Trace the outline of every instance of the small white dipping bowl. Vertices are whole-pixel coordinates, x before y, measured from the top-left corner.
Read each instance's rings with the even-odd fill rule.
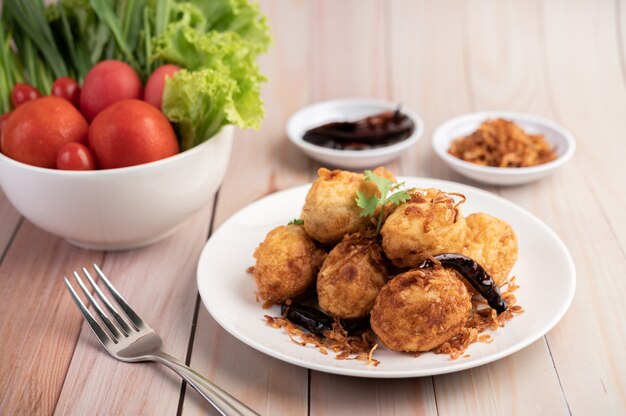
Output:
[[[100,250],[120,250],[145,246],[163,239],[174,232],[183,221],[203,206],[212,198],[222,182],[228,163],[232,146],[233,126],[226,126],[215,136],[198,146],[174,156],[146,164],[123,168],[91,171],[67,171],[35,167],[13,160],[0,153],[0,184],[8,199],[23,216],[42,229],[66,239],[73,244],[86,248]]]
[[[554,122],[537,116],[514,112],[496,111],[487,111],[464,115],[446,121],[434,131],[432,143],[436,154],[454,170],[462,175],[480,182],[496,185],[518,185],[533,182],[549,174],[564,164],[573,156],[576,146],[573,135],[566,129]],[[557,159],[547,163],[531,167],[513,168],[504,168],[483,166],[464,161],[448,153],[448,149],[454,140],[472,133],[477,129],[484,120],[502,118],[515,122],[528,134],[542,134],[555,148]]]
[[[415,144],[422,134],[424,129],[424,124],[421,118],[405,106],[401,106],[401,111],[412,119],[415,125],[415,130],[411,136],[400,142],[387,146],[362,150],[348,150],[332,149],[312,144],[303,140],[304,133],[310,129],[330,122],[347,121],[354,121],[386,111],[392,111],[398,109],[398,103],[372,99],[341,99],[321,102],[303,108],[291,116],[287,124],[287,134],[290,140],[301,150],[310,157],[328,165],[347,168],[369,168],[379,166],[396,158]]]

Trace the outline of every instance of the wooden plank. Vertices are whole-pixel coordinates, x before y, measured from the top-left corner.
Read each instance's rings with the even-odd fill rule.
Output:
[[[67,294],[62,277],[73,270],[77,270],[85,265],[102,261],[102,254],[79,249],[37,228],[25,220],[16,235],[0,267],[0,320],[0,350],[3,356],[0,362],[0,414],[51,414],[54,409],[71,360],[82,323],[82,318],[77,312],[75,305]]]
[[[545,340],[543,338],[521,351],[491,364],[467,371],[435,377],[435,390],[439,415],[459,415],[544,414],[556,415],[569,413],[567,404],[563,398]]]
[[[188,345],[196,297],[195,271],[198,257],[207,235],[212,207],[210,203],[190,218],[174,235],[161,242],[146,248],[124,252],[107,253],[101,268],[135,311],[163,338],[163,350],[184,361]],[[58,415],[75,414],[176,414],[182,379],[161,365],[144,363],[132,364],[117,361],[104,351],[89,328],[84,323],[55,411]],[[74,307],[72,317],[81,316]]]
[[[21,216],[8,200],[0,187],[0,218],[2,219],[0,222],[0,260],[5,252],[13,236],[20,221]]]
[[[578,140],[577,156],[554,181],[553,193],[535,202],[551,225],[555,227],[572,252],[579,273],[577,294],[571,309],[560,325],[548,335],[549,344],[572,414],[617,414],[626,412],[626,334],[622,331],[626,308],[621,300],[626,292],[626,285],[621,272],[626,265],[626,221],[623,217],[626,198],[620,190],[624,188],[623,156],[626,146],[622,138],[626,123],[626,91],[620,59],[618,20],[614,2],[560,2],[545,3],[543,25],[547,77],[552,102],[559,121],[570,128]],[[612,260],[598,262],[598,257]],[[577,45],[566,49],[564,44]],[[552,24],[558,17],[560,25]]]
[[[546,94],[546,81],[544,71],[541,34],[540,7],[538,3],[515,1],[506,3],[494,1],[477,1],[466,7],[467,17],[464,27],[466,37],[466,76],[474,108],[481,111],[496,109],[543,113],[549,110],[549,98]]]
[[[307,371],[299,367],[287,364],[259,352],[241,342],[223,330],[201,304],[195,334],[192,359],[190,366],[200,372],[259,413],[263,415],[305,415],[307,411],[307,398],[308,390]],[[197,394],[191,392],[188,386],[181,414],[189,415],[218,414],[215,410]]]
[[[329,416],[341,414],[368,415],[402,415],[406,414],[419,415],[436,415],[438,410],[434,398],[434,391],[431,377],[426,377],[411,379],[375,379],[353,378],[322,373],[313,372],[317,381],[311,384],[311,415]]]
[[[413,176],[424,176],[459,181],[463,181],[462,177],[452,171],[434,155],[431,144],[432,133],[437,126],[449,118],[472,110],[473,101],[464,69],[466,65],[466,52],[463,47],[465,34],[465,7],[463,1],[437,2],[397,0],[389,3],[389,19],[388,28],[389,34],[391,99],[404,104],[420,114],[424,120],[425,126],[424,134],[415,147],[401,158],[402,174]]]
[[[587,194],[585,180],[580,158],[576,158],[562,173],[543,181],[549,192],[536,193],[529,199],[510,198],[521,205],[532,210],[559,234],[572,254],[577,270],[577,290],[571,307],[561,322],[546,336],[557,373],[572,414],[585,414],[596,412],[603,414],[622,414],[626,409],[626,404],[624,387],[626,370],[626,335],[621,331],[626,313],[622,300],[626,290],[622,275],[626,260],[606,218],[601,213],[600,201],[593,198],[581,198],[580,194]],[[612,259],[608,261],[599,262],[597,258]],[[565,191],[577,188],[577,192]]]
[[[620,65],[620,69],[622,73],[622,79],[625,84],[626,82],[626,4],[622,1],[615,1],[615,15],[616,19],[615,24],[618,36],[617,39],[618,52]]]
[[[623,138],[623,133],[626,128],[626,82],[623,64],[623,49],[620,45],[622,27],[618,25],[619,17],[616,8],[616,2],[602,1],[592,4],[577,1],[573,6],[567,2],[559,1],[545,5],[543,26],[547,73],[555,112],[562,123],[570,128],[578,140],[577,158],[585,159],[581,167],[585,175],[584,179],[594,199],[604,199],[610,194],[611,203],[602,203],[602,211],[609,220],[622,249],[626,251],[626,219],[622,213],[626,204],[626,195],[615,190],[624,188],[624,177],[623,156],[626,152],[626,142]],[[566,42],[575,46],[575,54],[570,54],[562,45]],[[552,23],[558,15],[562,22],[559,26]]]
[[[370,0],[362,1],[354,0],[338,2],[332,0],[312,1],[311,18],[314,22],[311,28],[312,44],[312,79],[309,85],[312,89],[312,97],[314,101],[326,99],[349,97],[357,97],[388,98],[389,88],[387,76],[387,62],[388,56],[385,27],[385,3],[381,0]]]
[[[428,121],[433,120],[438,124],[453,116],[481,109],[499,108],[538,109],[546,107],[542,97],[537,98],[533,91],[541,86],[541,67],[536,70],[519,67],[534,51],[538,38],[532,35],[525,36],[525,30],[531,25],[538,26],[538,17],[533,8],[521,3],[491,2],[473,2],[471,6],[459,3],[452,7],[449,3],[439,5],[410,3],[415,10],[408,12],[406,5],[394,3],[392,18],[392,43],[395,47],[393,65],[394,91],[415,91],[419,94],[406,92],[407,98],[401,101],[415,100],[414,106],[421,109]],[[438,414],[498,414],[515,410],[525,410],[531,397],[534,404],[549,412],[561,413],[566,407],[545,341],[542,340],[526,350],[498,362],[472,370],[434,378]],[[441,177],[484,187],[452,173],[435,158],[430,147],[430,136],[420,144],[417,163],[404,159],[403,164],[409,171]],[[413,29],[416,42],[401,42]],[[536,386],[540,379],[546,387],[537,392]],[[413,20],[416,16],[424,16],[416,24]],[[511,394],[511,382],[515,385],[515,394]],[[396,55],[401,62],[396,65]],[[528,84],[530,91],[523,90]],[[486,389],[492,393],[482,394]],[[429,130],[436,128],[434,123]]]
[[[273,32],[274,44],[268,55],[261,58],[261,67],[270,80],[262,92],[266,103],[267,115],[260,132],[237,132],[233,156],[218,201],[215,217],[215,228],[235,212],[257,199],[278,190],[311,181],[311,162],[288,141],[285,134],[285,123],[289,116],[298,109],[309,102],[310,59],[309,52],[310,15],[308,2],[277,2],[263,1],[260,6],[267,15]],[[307,370],[264,356],[237,340],[221,328],[201,305],[197,322],[190,366],[209,377],[219,385],[261,413],[275,415],[295,415],[307,413],[308,376]],[[183,415],[214,413],[210,406],[187,388],[182,410]],[[251,259],[253,253],[242,253]]]

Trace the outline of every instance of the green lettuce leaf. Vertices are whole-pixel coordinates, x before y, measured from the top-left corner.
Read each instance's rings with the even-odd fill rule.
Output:
[[[206,68],[195,71],[181,70],[166,80],[162,108],[164,113],[176,126],[181,142],[181,150],[186,150],[202,142],[215,135],[225,125],[232,124],[242,128],[257,128],[264,116],[263,107],[258,88],[258,83],[244,84],[238,84],[224,68],[220,69]]]
[[[200,33],[190,26],[170,24],[164,34],[153,41],[153,59],[160,59],[170,63],[174,63],[191,70],[206,68],[216,68],[220,66],[225,66],[236,72],[239,66],[245,66],[254,61],[254,57],[247,45],[237,34],[230,32],[214,32]]]
[[[233,32],[238,34],[243,40],[247,42],[253,52],[257,55],[267,51],[271,42],[271,39],[267,22],[266,17],[261,15],[258,4],[247,0],[191,0],[191,3],[198,7],[205,16],[209,30],[215,30],[221,32]]]
[[[171,18],[164,32],[153,39],[151,59],[180,65],[187,70],[178,73],[166,83],[163,101],[163,111],[171,121],[178,123],[178,132],[181,139],[182,149],[187,149],[208,139],[228,123],[243,128],[257,128],[264,116],[263,105],[260,95],[260,85],[265,79],[256,63],[257,48],[235,31],[222,32],[207,29],[211,26],[204,11],[199,6],[189,3],[171,5]],[[214,6],[222,3],[218,1],[202,3],[207,10],[210,3]]]

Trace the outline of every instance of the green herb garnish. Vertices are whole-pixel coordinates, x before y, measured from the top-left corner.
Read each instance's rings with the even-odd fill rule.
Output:
[[[391,203],[397,205],[410,199],[410,196],[406,190],[401,190],[390,195],[390,192],[394,191],[403,186],[405,182],[399,183],[375,174],[369,170],[364,171],[365,181],[367,181],[375,183],[381,195],[379,196],[375,194],[369,197],[362,192],[357,191],[356,203],[362,210],[360,214],[363,217],[373,217],[379,204],[381,208],[378,218],[376,233],[379,234],[381,229],[384,216],[385,207],[387,203]]]
[[[303,225],[304,223],[305,222],[301,219],[293,219],[287,224],[290,225]]]

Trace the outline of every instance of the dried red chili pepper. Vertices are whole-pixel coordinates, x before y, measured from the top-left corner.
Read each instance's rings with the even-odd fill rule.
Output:
[[[381,113],[352,122],[332,122],[311,129],[305,132],[303,140],[316,145],[335,149],[358,150],[385,146],[399,142],[411,136],[415,128],[415,122],[400,110]]]

